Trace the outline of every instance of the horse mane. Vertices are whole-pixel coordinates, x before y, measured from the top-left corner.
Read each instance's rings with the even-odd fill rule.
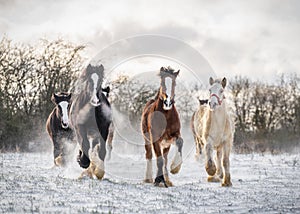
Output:
[[[58,96],[64,96],[65,97],[70,95],[70,93],[66,92],[57,92],[59,93],[54,93]]]
[[[86,69],[83,70],[80,76],[75,83],[75,86],[70,91],[75,94],[78,95],[85,90],[86,85],[87,85],[89,80],[88,79],[91,73],[97,73],[99,77],[100,83],[98,84],[102,85],[103,80],[104,76],[104,68],[102,64],[99,66],[93,66],[90,64],[89,64]]]
[[[155,100],[159,99],[160,91],[160,86],[156,94],[155,99]]]
[[[160,77],[164,77],[170,75],[175,76],[176,74],[174,69],[169,66],[167,67],[161,67],[159,75]]]

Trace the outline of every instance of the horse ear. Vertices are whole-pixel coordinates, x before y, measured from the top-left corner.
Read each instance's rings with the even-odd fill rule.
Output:
[[[73,93],[69,93],[68,97],[67,95],[68,100],[71,100],[72,94]]]
[[[104,66],[101,64],[99,67],[100,71],[104,71]]]
[[[86,74],[89,75],[90,74],[92,69],[92,65],[90,64],[89,63],[86,69]]]
[[[225,88],[225,87],[227,83],[227,79],[224,77],[221,82],[223,88]]]
[[[86,71],[87,69],[87,71],[91,69],[92,69],[92,68],[91,64],[88,64]]]
[[[162,73],[165,72],[165,68],[163,67],[161,67],[160,70],[160,76],[162,76]]]
[[[176,71],[178,72],[174,72],[175,76],[177,77],[180,72],[180,70]]]
[[[57,96],[54,92],[51,97],[51,101],[55,104],[57,104],[57,101],[56,103],[57,99]]]
[[[106,88],[107,93],[110,93],[110,87],[108,85]]]
[[[214,82],[214,80],[211,76],[209,79],[209,83],[211,86]]]

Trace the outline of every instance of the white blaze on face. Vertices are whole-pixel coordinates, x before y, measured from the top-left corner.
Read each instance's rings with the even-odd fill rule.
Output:
[[[167,97],[166,99],[166,103],[164,103],[164,109],[166,110],[170,110],[172,106],[171,103],[171,99],[172,83],[172,78],[168,77],[165,78],[166,93]]]
[[[97,74],[95,73],[94,72],[91,76],[91,78],[93,82],[93,90],[92,94],[91,103],[94,105],[98,105],[99,101],[98,97],[97,96],[97,87],[99,78]]]
[[[68,105],[69,105],[67,101],[63,101],[59,103],[60,108],[61,106],[62,114],[62,127],[64,128],[68,128],[69,123],[68,112]]]

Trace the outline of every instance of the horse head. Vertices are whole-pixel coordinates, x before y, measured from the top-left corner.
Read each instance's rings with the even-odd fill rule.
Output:
[[[62,93],[56,94],[57,93],[52,94],[51,100],[56,106],[56,113],[57,119],[58,117],[61,122],[61,125],[63,129],[65,129],[69,128],[69,111],[71,103],[71,93],[66,93],[60,92]]]
[[[102,93],[102,89],[101,87],[103,79],[104,73],[104,69],[103,65],[98,66],[94,66],[90,64],[89,64],[85,71],[83,72],[82,77],[86,82],[86,93],[89,94],[90,99],[90,103],[94,106],[98,106],[101,104],[98,94]]]
[[[175,91],[176,79],[180,71],[174,72],[174,71],[175,70],[170,67],[164,68],[166,67],[161,67],[159,75],[161,79],[161,84],[159,93],[159,97],[163,102],[163,109],[166,110],[170,110],[175,102]]]
[[[221,81],[220,79],[216,79],[214,80],[211,76],[209,80],[210,86],[211,86],[209,90],[210,96],[210,102],[209,100],[210,109],[213,110],[218,106],[221,106],[222,103],[225,98],[224,94],[224,90],[226,86],[227,82],[227,79],[224,77]]]

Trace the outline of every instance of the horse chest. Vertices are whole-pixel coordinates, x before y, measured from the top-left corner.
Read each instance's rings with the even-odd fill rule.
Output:
[[[175,140],[176,139],[170,138],[172,139],[168,139],[162,140],[160,144],[162,149],[167,148],[168,148],[172,145],[170,144],[174,144]]]

